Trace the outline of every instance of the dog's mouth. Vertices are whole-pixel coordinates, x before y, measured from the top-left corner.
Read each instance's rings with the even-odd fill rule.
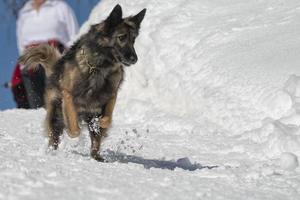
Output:
[[[136,63],[138,59],[137,58],[137,57],[132,55],[130,58],[127,58],[121,57],[121,61],[126,67],[127,65],[127,67]]]
[[[124,60],[121,60],[121,63],[125,65],[127,67],[128,67],[133,63],[128,62]]]
[[[115,59],[119,62],[120,62],[127,67],[131,66],[131,65],[136,63],[137,61],[137,59],[133,58],[135,59],[129,60],[131,59],[126,59],[119,51],[115,49],[115,54],[114,52]]]
[[[117,56],[119,57],[119,62],[120,62],[127,67],[128,67],[136,63],[138,61],[136,59],[132,60],[126,58],[122,55]]]

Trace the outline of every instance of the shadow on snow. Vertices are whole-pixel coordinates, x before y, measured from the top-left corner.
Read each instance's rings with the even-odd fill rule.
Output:
[[[187,157],[181,158],[176,161],[170,160],[170,161],[154,159],[146,159],[142,157],[131,155],[123,154],[125,153],[116,152],[109,150],[107,150],[102,154],[107,163],[108,162],[112,162],[129,163],[133,163],[143,165],[145,169],[156,168],[173,170],[177,168],[185,170],[192,171],[199,169],[210,169],[218,167],[216,166],[204,166],[198,163],[194,163],[193,165]]]

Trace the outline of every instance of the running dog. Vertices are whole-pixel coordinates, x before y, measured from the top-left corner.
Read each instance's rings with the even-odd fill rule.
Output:
[[[46,121],[46,126],[48,134],[50,148],[57,149],[60,142],[60,138],[65,127],[70,137],[77,137],[80,133],[80,129],[78,123],[83,120],[88,124],[88,128],[91,140],[91,157],[99,161],[104,161],[99,153],[101,141],[106,134],[107,129],[110,125],[118,91],[123,80],[124,74],[123,66],[129,66],[135,64],[138,58],[134,48],[134,42],[139,33],[140,25],[146,13],[146,9],[144,9],[134,16],[122,18],[122,10],[120,5],[116,5],[106,20],[100,23],[91,26],[89,32],[80,37],[66,53],[62,56],[54,47],[47,45],[43,45],[29,49],[19,58],[19,62],[24,65],[29,69],[33,69],[40,64],[44,67],[46,74],[47,80],[45,100],[47,112]]]

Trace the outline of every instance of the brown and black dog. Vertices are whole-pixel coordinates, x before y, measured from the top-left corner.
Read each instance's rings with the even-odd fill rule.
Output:
[[[141,23],[146,13],[146,8],[134,16],[122,18],[122,10],[120,5],[116,5],[106,20],[98,24],[92,25],[88,33],[84,34],[63,56],[55,48],[48,45],[43,45],[28,49],[19,59],[20,63],[30,68],[35,68],[38,64],[42,65],[45,69],[47,80],[45,99],[47,112],[46,123],[49,139],[49,146],[54,149],[58,149],[59,139],[65,127],[70,137],[77,137],[80,133],[78,122],[82,120],[87,123],[91,139],[91,156],[98,161],[104,161],[99,154],[101,139],[106,135],[106,131],[112,120],[112,115],[116,100],[118,90],[123,80],[124,72],[123,66],[129,66],[136,63],[138,59],[134,47],[135,40],[138,35]],[[95,120],[99,118],[99,122],[95,123]]]

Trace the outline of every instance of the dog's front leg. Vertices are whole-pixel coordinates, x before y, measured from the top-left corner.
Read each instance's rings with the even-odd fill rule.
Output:
[[[108,129],[105,129],[98,127],[100,129],[96,131],[92,128],[91,129],[90,123],[88,127],[89,131],[91,140],[91,157],[96,160],[102,162],[105,160],[100,156],[100,148],[101,142],[103,138],[106,134],[106,130]]]
[[[88,121],[88,128],[91,140],[91,157],[98,161],[102,161],[103,163],[104,159],[100,156],[100,147],[102,139],[105,137],[107,129],[104,129],[99,126],[98,118],[96,117],[90,118],[92,117],[88,117],[86,121],[87,123]]]
[[[80,129],[78,125],[78,116],[76,111],[75,108],[72,96],[71,95],[67,90],[63,90],[62,94],[63,98],[63,110],[64,120],[66,124],[68,131],[67,130],[69,137],[74,138],[79,136],[80,134]]]
[[[91,157],[98,161],[99,161],[103,162],[104,160],[100,155],[99,153],[102,139],[106,136],[107,129],[111,123],[112,119],[112,115],[114,108],[116,100],[116,95],[114,95],[108,102],[104,107],[104,109],[102,115],[103,115],[100,120],[99,122],[95,122],[94,119],[90,119],[92,120],[88,122],[88,127],[90,135],[91,141]]]
[[[108,128],[110,125],[112,121],[112,115],[116,101],[117,95],[114,95],[108,102],[105,106],[104,111],[103,117],[100,120],[100,127],[103,128]]]

